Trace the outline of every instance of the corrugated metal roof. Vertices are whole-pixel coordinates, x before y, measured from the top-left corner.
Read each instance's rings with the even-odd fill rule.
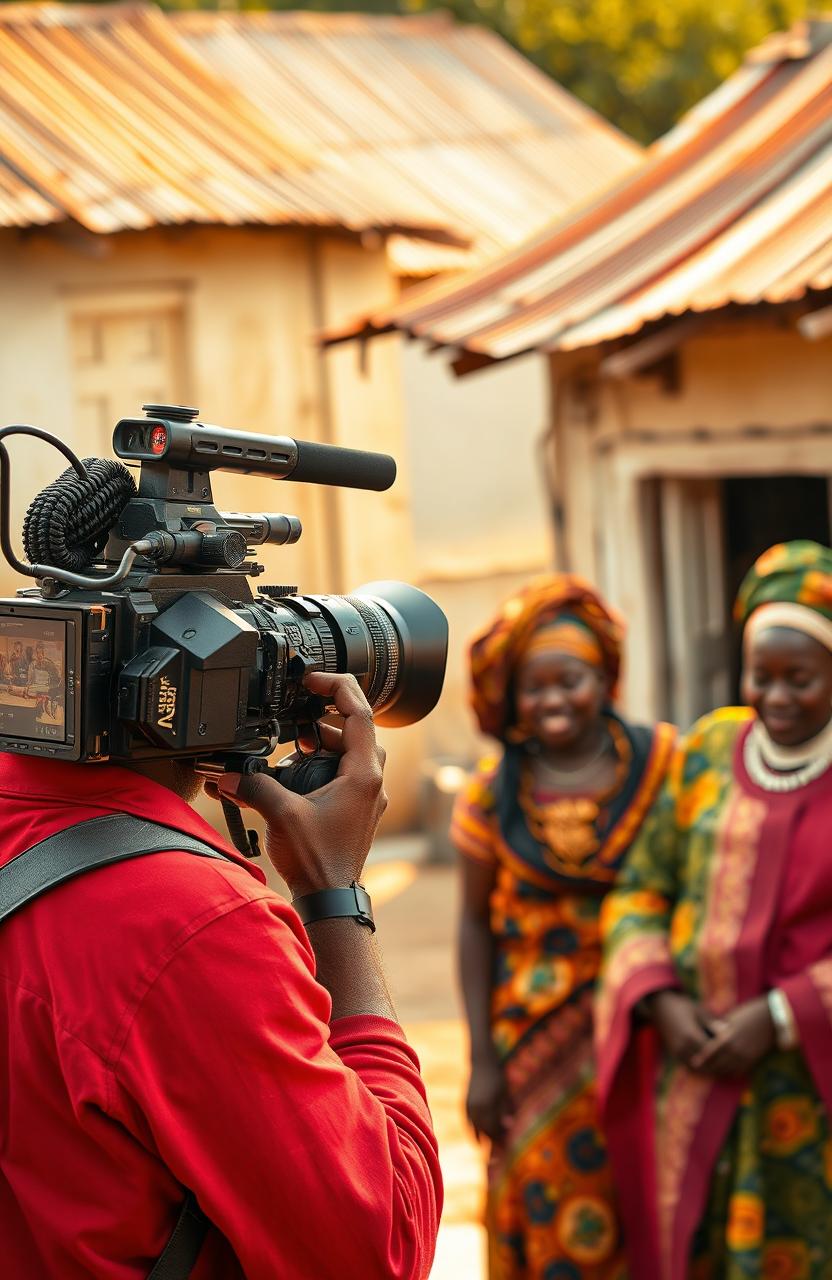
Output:
[[[453,23],[446,14],[406,17],[348,14],[252,12],[216,14],[202,11],[173,14],[178,32],[227,80],[260,104],[294,142],[316,154],[318,174],[331,174],[334,182],[362,182],[380,202],[394,201],[400,222],[415,214],[463,228],[473,238],[472,255],[481,260],[518,241],[597,189],[599,172],[616,175],[633,166],[641,151],[486,29]],[[398,264],[407,274],[447,267],[448,257],[398,242]]]
[[[511,252],[451,283],[414,289],[398,307],[360,321],[332,339],[398,329],[438,344],[497,361],[529,350],[564,351],[595,345],[638,332],[645,324],[685,313],[711,311],[731,305],[780,304],[832,286],[832,15],[808,22],[765,42],[736,73],[649,150],[640,166],[606,193]]]
[[[632,161],[636,149],[489,33],[436,16],[409,18],[301,13],[165,14],[150,5],[0,4],[0,226],[44,224],[73,219],[95,233],[180,223],[315,225],[414,232],[492,252],[540,225],[566,200],[584,195],[597,167],[619,169]]]

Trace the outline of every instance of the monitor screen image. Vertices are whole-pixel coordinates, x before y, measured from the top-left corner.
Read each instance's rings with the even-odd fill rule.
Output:
[[[66,622],[4,616],[0,620],[0,735],[17,739],[65,741],[65,700]]]

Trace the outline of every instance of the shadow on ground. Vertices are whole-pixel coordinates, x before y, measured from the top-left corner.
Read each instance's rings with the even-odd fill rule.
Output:
[[[437,1256],[430,1280],[484,1280],[484,1235],[480,1223],[483,1194],[484,1162],[464,1119],[463,1096],[466,1078],[467,1046],[457,993],[453,939],[457,908],[457,875],[454,867],[421,866],[400,862],[378,862],[367,869],[368,887],[373,897],[387,973],[399,1016],[420,1058],[440,1146],[446,1197]]]

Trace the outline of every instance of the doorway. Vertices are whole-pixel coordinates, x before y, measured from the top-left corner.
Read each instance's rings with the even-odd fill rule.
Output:
[[[725,541],[725,578],[727,617],[731,619],[735,597],[743,578],[758,556],[769,547],[777,543],[797,539],[807,539],[826,544],[830,542],[830,486],[827,477],[785,475],[758,477],[728,477],[722,482]],[[730,647],[730,686],[732,698],[738,699],[741,659],[740,638],[734,625]]]
[[[713,707],[738,701],[741,658],[740,634],[733,621],[733,603],[741,580],[759,554],[775,543],[800,538],[830,543],[830,484],[827,476],[781,475],[696,478],[663,477],[659,483],[666,670],[665,699],[668,717],[684,728]]]

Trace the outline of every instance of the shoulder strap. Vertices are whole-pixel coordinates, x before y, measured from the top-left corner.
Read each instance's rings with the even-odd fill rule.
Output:
[[[24,850],[0,869],[0,923],[41,894],[84,872],[131,858],[158,852],[175,850],[223,860],[228,856],[204,842],[178,830],[126,814],[113,814],[78,823]],[[147,1280],[187,1280],[197,1259],[210,1223],[199,1207],[193,1193],[189,1191],[173,1232]]]
[[[41,894],[82,873],[106,865],[156,852],[175,850],[223,860],[226,855],[204,842],[178,830],[125,814],[112,814],[78,823],[26,849],[0,868],[0,922]]]
[[[188,1190],[184,1204],[173,1232],[166,1246],[149,1275],[147,1280],[186,1280],[197,1260],[210,1223],[199,1207],[193,1193]]]

